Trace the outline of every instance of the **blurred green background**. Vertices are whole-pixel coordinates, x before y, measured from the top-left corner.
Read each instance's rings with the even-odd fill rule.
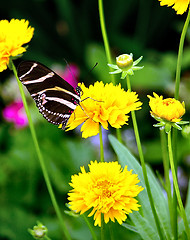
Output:
[[[174,89],[177,54],[181,31],[187,15],[178,16],[172,8],[160,7],[157,0],[112,0],[104,2],[105,21],[113,59],[113,64],[117,55],[124,53],[133,53],[135,61],[138,57],[143,56],[143,61],[139,64],[145,68],[131,77],[132,89],[138,92],[140,99],[143,103],[143,109],[137,112],[137,119],[146,161],[156,170],[163,174],[159,130],[152,127],[155,121],[150,118],[147,94],[151,95],[155,92],[166,97],[173,97]],[[23,60],[36,60],[52,68],[58,65],[64,69],[66,64],[64,59],[77,65],[80,70],[80,81],[88,85],[96,81],[110,82],[110,78],[104,49],[99,20],[98,1],[78,0],[32,0],[28,1],[20,0],[8,0],[2,2],[0,10],[1,19],[7,19],[16,18],[29,20],[31,26],[35,28],[35,33],[27,51],[22,58],[15,61],[16,66]],[[53,239],[62,239],[57,219],[48,194],[28,127],[21,129],[16,129],[13,124],[6,122],[1,114],[0,121],[0,239],[7,240],[28,240],[32,238],[27,231],[39,220],[49,228],[49,236]],[[30,107],[41,149],[46,162],[56,196],[62,211],[66,210],[67,194],[70,188],[68,183],[71,175],[79,172],[80,166],[87,165],[90,160],[99,159],[98,136],[82,140],[80,131],[65,132],[46,122],[39,113],[30,97],[28,96]],[[180,92],[180,100],[185,101],[187,110],[183,120],[189,120],[190,98],[190,31],[188,31],[185,43]],[[180,167],[179,178],[183,199],[185,198],[190,167],[190,141],[179,132],[178,159]],[[15,100],[12,93],[16,91],[16,81],[10,71],[6,70],[0,74],[0,103],[1,113],[5,107]],[[83,219],[66,216],[65,220],[73,239],[92,239]],[[133,154],[138,156],[131,122],[122,128],[122,134],[126,144]],[[104,136],[106,155],[107,160],[115,160],[116,158],[107,140],[107,133],[105,130]],[[140,237],[128,232],[128,239],[140,239]],[[119,237],[123,240],[125,229],[120,228]],[[111,133],[115,134],[115,129],[109,129]],[[98,65],[91,71],[97,61]],[[124,80],[121,85],[126,88]],[[117,83],[121,82],[118,75]]]

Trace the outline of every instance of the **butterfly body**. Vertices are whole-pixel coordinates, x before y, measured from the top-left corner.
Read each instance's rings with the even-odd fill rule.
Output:
[[[81,89],[79,86],[75,89],[67,82],[53,71],[42,64],[37,62],[31,61],[25,61],[20,63],[18,67],[18,76],[23,85],[25,85],[30,94],[34,100],[40,112],[47,121],[53,124],[58,125],[62,124],[62,129],[66,129],[65,128],[70,117],[73,112],[78,104],[80,104],[81,99],[80,94],[81,96]]]

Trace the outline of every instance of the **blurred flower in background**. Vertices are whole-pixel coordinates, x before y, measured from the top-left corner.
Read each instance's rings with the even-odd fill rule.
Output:
[[[76,64],[72,63],[65,67],[65,69],[60,65],[56,65],[52,66],[52,67],[57,74],[59,75],[72,86],[74,87],[72,88],[76,88],[78,84],[79,80],[80,73],[80,69],[79,68]]]
[[[75,88],[77,87],[79,80],[78,80],[80,73],[80,71],[78,67],[76,66],[78,65],[72,64],[68,66],[67,66],[64,71],[62,75],[60,76],[65,80],[71,85]]]
[[[11,122],[14,123],[14,127],[18,129],[19,128],[23,128],[28,125],[28,121],[23,104],[22,100],[15,100],[9,105],[4,108],[2,112],[4,118],[7,122]]]

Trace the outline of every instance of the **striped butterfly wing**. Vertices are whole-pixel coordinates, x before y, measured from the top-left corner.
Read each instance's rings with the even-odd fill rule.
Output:
[[[62,129],[65,129],[68,121],[72,113],[80,102],[80,94],[81,90],[79,86],[75,89],[67,82],[53,71],[42,64],[37,62],[31,61],[25,61],[20,63],[18,67],[18,76],[23,85],[25,85],[30,94],[34,100],[40,112],[47,121],[53,124],[57,125],[62,124]]]

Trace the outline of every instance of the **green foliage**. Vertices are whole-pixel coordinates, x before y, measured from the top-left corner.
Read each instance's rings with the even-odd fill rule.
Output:
[[[116,152],[118,159],[123,168],[127,165],[129,170],[133,169],[134,173],[138,174],[140,181],[140,185],[144,187],[145,189],[141,192],[137,198],[141,206],[140,212],[134,212],[129,215],[136,229],[136,231],[140,234],[143,239],[159,239],[157,231],[149,203],[148,197],[142,173],[142,169],[140,165],[137,160],[133,157],[126,147],[119,143],[114,137],[110,135],[109,139],[115,152]],[[170,223],[168,206],[167,201],[163,194],[163,190],[154,174],[151,169],[147,166],[148,173],[148,177],[153,198],[156,209],[159,219],[162,230],[165,237],[164,239],[171,239],[171,227]],[[190,206],[189,201],[190,195],[190,191],[188,191],[187,202],[185,211],[188,217],[188,221],[190,222],[189,214],[190,212]],[[179,239],[185,231],[183,221],[182,223],[182,219],[179,224]],[[127,225],[123,224],[128,230],[132,229]]]
[[[151,126],[156,122],[150,119],[148,102],[146,95],[156,91],[165,96],[173,96],[179,36],[186,16],[176,16],[171,8],[165,7],[161,8],[158,1],[152,0],[111,0],[104,1],[105,19],[107,31],[112,53],[112,64],[115,64],[115,57],[122,53],[134,53],[134,60],[143,55],[142,65],[144,68],[131,77],[132,88],[138,92],[140,99],[143,103],[143,109],[136,113],[146,161],[153,166],[155,170],[159,169],[162,177],[162,155],[158,131]],[[1,2],[1,19],[22,18],[28,19],[30,23],[35,29],[35,34],[22,60],[37,60],[50,67],[57,63],[66,66],[64,59],[79,65],[81,76],[80,81],[88,85],[95,81],[110,82],[109,68],[107,62],[100,29],[97,1],[41,0],[20,1],[10,0]],[[26,230],[35,226],[37,219],[48,227],[48,235],[55,240],[62,239],[62,235],[41,171],[29,129],[15,129],[11,124],[6,122],[0,115],[0,231],[0,239],[13,240],[28,240],[33,239]],[[32,106],[30,108],[41,148],[55,193],[57,199],[72,239],[83,240],[91,240],[91,234],[82,217],[75,218],[64,213],[67,200],[67,193],[70,188],[69,184],[71,175],[79,172],[81,166],[87,166],[90,160],[100,159],[95,146],[88,140],[81,139],[77,132],[64,132],[56,127],[48,124]],[[137,240],[144,239],[159,239],[148,199],[146,189],[137,197],[141,205],[140,211],[132,213],[124,224],[110,223],[106,227],[112,229],[115,239],[133,239]],[[165,239],[171,239],[171,231],[169,221],[168,206],[163,194],[163,190],[151,169],[147,167],[152,193]],[[122,166],[128,165],[128,169],[133,169],[139,176],[142,185],[144,186],[141,167],[133,155],[137,155],[135,140],[130,149],[131,153],[112,136],[110,136],[110,142]],[[186,102],[187,112],[184,120],[189,120],[190,92],[189,72],[190,62],[189,34],[185,45],[181,79],[183,83],[180,89],[180,98]],[[190,170],[188,163],[190,151],[189,142],[179,134],[178,151],[178,162],[188,177]],[[3,83],[16,92],[14,85],[10,80],[10,71],[1,73],[0,92],[0,111],[14,99],[11,95],[5,97]],[[185,239],[183,220],[179,221],[179,239]],[[186,211],[189,223],[190,209],[190,190],[188,190],[186,205]],[[117,76],[117,80],[126,90],[126,83]],[[98,227],[94,227],[96,234],[100,235]],[[109,159],[113,161],[113,154],[109,152]],[[123,130],[131,128],[131,122]],[[16,65],[21,61],[20,59],[15,61]],[[111,238],[107,229],[108,239]],[[92,70],[97,61],[98,65]],[[91,217],[90,221],[93,226],[93,221]]]

